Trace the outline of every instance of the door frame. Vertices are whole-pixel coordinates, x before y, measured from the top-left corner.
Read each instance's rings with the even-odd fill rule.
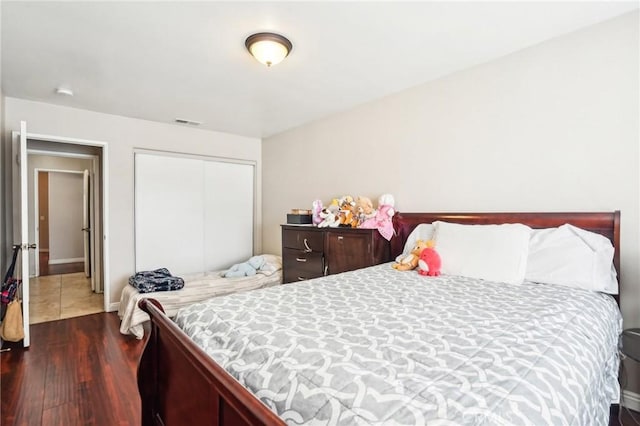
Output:
[[[102,227],[102,235],[95,238],[102,238],[102,248],[101,259],[95,259],[100,262],[102,267],[103,308],[107,312],[111,312],[111,306],[110,282],[109,239],[109,170],[108,143],[106,142],[84,139],[63,137],[26,132],[27,146],[29,140],[35,140],[48,143],[58,143],[85,146],[95,147],[101,150],[101,157],[99,179],[96,179],[95,185],[101,185],[100,210],[101,214],[96,213],[96,217],[99,217]],[[43,149],[36,150],[27,150],[31,153],[38,153],[46,155],[59,155],[64,154],[68,156],[87,155],[96,157],[95,155]],[[14,147],[19,146],[20,131],[12,131],[12,142]],[[97,166],[98,161],[94,161],[94,173]],[[20,178],[18,171],[18,182]],[[14,227],[14,237],[15,235],[15,225]],[[14,214],[14,223],[16,223]],[[16,184],[14,181],[14,189]]]
[[[40,276],[39,256],[40,250],[40,242],[39,235],[40,222],[39,196],[38,175],[40,172],[53,173],[59,173],[84,174],[84,171],[46,168],[45,168],[34,168],[34,191],[33,195],[34,219],[34,240],[36,247],[34,251],[35,273],[35,277]],[[95,290],[95,264],[94,259],[96,251],[95,250],[96,242],[94,237],[92,242],[90,242],[91,274],[92,290]],[[83,154],[65,155],[61,153],[63,155],[50,155],[68,158],[78,158],[91,160],[91,166],[92,174],[99,156],[87,154]],[[48,152],[44,152],[39,150],[27,150],[27,156],[34,155],[49,156]],[[95,215],[93,197],[89,201],[91,205],[90,220]],[[92,188],[91,192],[94,193],[95,188]],[[89,184],[94,186],[94,181]],[[95,182],[97,188],[99,182]],[[85,189],[83,184],[83,194]],[[95,222],[92,219],[91,223]],[[83,254],[86,258],[86,253]]]

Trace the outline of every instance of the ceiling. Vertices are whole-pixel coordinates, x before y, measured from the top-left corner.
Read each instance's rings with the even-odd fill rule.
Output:
[[[255,137],[266,137],[533,45],[638,8],[638,2],[240,2],[54,2],[1,1],[2,88],[5,95],[155,121],[172,123],[176,117],[203,122],[202,128]],[[277,31],[290,39],[295,47],[287,60],[268,69],[250,56],[243,45],[247,36],[258,31]],[[71,97],[54,94],[56,86],[70,87],[76,95]]]

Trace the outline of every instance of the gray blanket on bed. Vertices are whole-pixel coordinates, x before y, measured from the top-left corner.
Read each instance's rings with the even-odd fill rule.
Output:
[[[617,345],[622,319],[614,300],[607,295],[565,287],[530,283],[518,286],[450,276],[424,277],[413,271],[399,273],[386,264],[344,274],[209,300],[180,310],[175,320],[204,350],[289,424],[338,424],[591,425],[608,425],[609,404],[619,398]]]

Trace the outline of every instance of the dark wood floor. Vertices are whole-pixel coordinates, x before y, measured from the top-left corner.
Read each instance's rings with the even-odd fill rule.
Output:
[[[0,354],[0,425],[140,425],[140,402],[137,390],[136,377],[137,361],[145,343],[119,333],[119,319],[116,313],[102,313],[87,316],[38,324],[31,327],[31,346],[27,351],[14,343],[10,351]]]
[[[40,276],[54,275],[71,273],[80,272],[84,271],[84,262],[69,263],[61,264],[57,264],[49,265],[49,252],[39,251],[39,268]]]
[[[0,425],[62,425],[66,426],[81,425],[140,425],[140,401],[137,390],[136,377],[137,362],[145,342],[119,333],[119,319],[116,313],[101,313],[87,316],[38,324],[31,327],[32,345],[27,351],[17,344],[7,345],[12,350],[0,354]],[[623,408],[621,424],[614,413],[609,425],[631,426],[636,424]],[[640,419],[640,413],[635,413],[636,418]]]

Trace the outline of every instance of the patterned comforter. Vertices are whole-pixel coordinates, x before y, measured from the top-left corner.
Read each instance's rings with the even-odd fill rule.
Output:
[[[453,276],[423,277],[414,271],[398,272],[386,264],[342,274],[288,285],[212,299],[181,309],[175,320],[186,333],[231,374],[289,424],[520,425],[608,425],[609,405],[619,399],[617,346],[622,320],[616,303],[610,296],[566,287],[531,283],[511,285]]]

